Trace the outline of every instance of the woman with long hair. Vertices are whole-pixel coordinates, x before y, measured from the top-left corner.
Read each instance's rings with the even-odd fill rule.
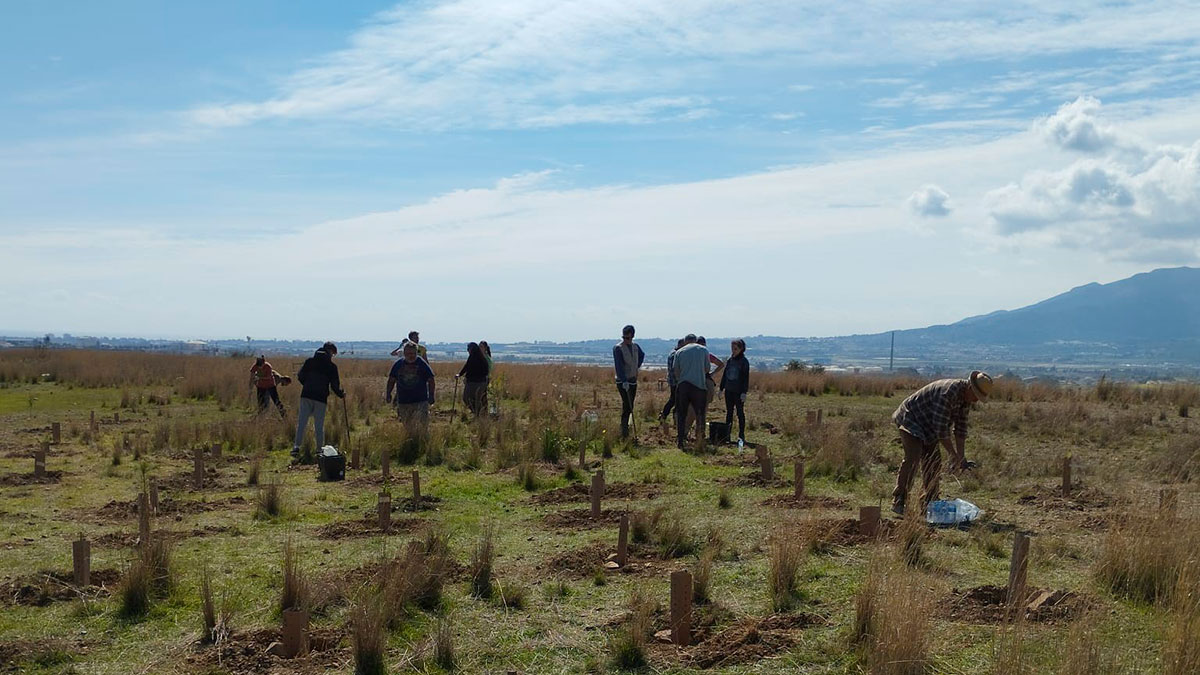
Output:
[[[472,342],[468,344],[468,356],[467,360],[456,377],[461,377],[465,376],[466,380],[463,391],[463,402],[475,417],[485,410],[485,402],[487,385],[490,368],[483,351],[478,343]]]
[[[730,428],[735,411],[739,424],[738,441],[744,443],[745,429],[745,420],[744,405],[749,388],[749,377],[750,365],[745,356],[746,344],[744,340],[739,338],[731,341],[731,356],[724,362],[724,371],[721,378],[720,389],[724,393],[726,406],[726,427]]]

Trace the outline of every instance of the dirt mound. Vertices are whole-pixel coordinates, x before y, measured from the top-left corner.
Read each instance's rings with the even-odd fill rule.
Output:
[[[156,518],[171,515],[177,516],[209,512],[224,506],[246,505],[247,501],[244,497],[234,496],[222,501],[213,501],[178,500],[166,497],[160,499],[155,514]],[[137,517],[137,500],[123,501],[112,500],[103,506],[89,512],[83,516],[91,522],[96,522],[101,524],[124,521]]]
[[[309,630],[309,654],[293,659],[285,659],[267,652],[272,643],[281,641],[280,629],[271,628],[235,633],[217,645],[198,645],[196,652],[186,657],[186,662],[207,670],[242,674],[297,673],[322,672],[338,665],[348,657],[341,645],[345,632],[334,628],[322,628]]]
[[[591,576],[598,568],[610,572],[627,574],[650,573],[665,570],[669,562],[659,557],[654,549],[641,544],[629,543],[627,564],[619,568],[605,568],[605,563],[615,559],[616,543],[615,539],[611,542],[595,541],[581,548],[555,554],[545,560],[538,568],[550,572],[579,578]]]
[[[805,495],[798,499],[793,495],[778,495],[759,502],[763,506],[782,508],[815,508],[838,509],[847,507],[850,503],[844,499],[832,497]]]
[[[543,505],[561,504],[575,502],[590,502],[590,485],[576,483],[564,487],[533,495],[528,499],[531,503]],[[605,486],[603,499],[656,499],[661,491],[661,485],[650,483],[613,483]]]
[[[772,615],[761,619],[747,619],[716,634],[695,645],[685,659],[689,664],[702,669],[722,667],[754,662],[788,650],[796,644],[795,632],[821,621],[817,617],[806,614]]]
[[[65,472],[58,470],[47,470],[42,477],[35,477],[33,473],[20,473],[0,475],[0,487],[15,487],[39,484],[56,484],[61,482]]]
[[[951,595],[940,603],[942,614],[949,619],[966,623],[995,624],[1007,621],[1012,615],[1007,602],[1007,587],[986,585],[962,591],[955,589]],[[1096,603],[1085,596],[1070,591],[1043,589],[1027,590],[1026,596],[1020,606],[1025,620],[1040,623],[1054,624],[1072,621],[1088,611]]]
[[[438,497],[426,495],[421,495],[419,502],[410,497],[406,497],[393,501],[393,511],[407,512],[430,511],[437,510],[438,506],[442,500]]]
[[[334,540],[379,536],[385,533],[379,528],[377,516],[369,516],[359,520],[343,521],[335,521],[319,527],[315,534],[319,539]],[[415,518],[391,519],[389,534],[415,531],[424,522]]]
[[[189,531],[169,530],[155,530],[152,535],[165,537],[170,541],[175,542],[190,538],[201,537],[223,534],[231,534],[238,537],[241,533],[239,528],[226,526],[206,526],[202,528],[196,528]],[[115,532],[105,534],[95,538],[92,543],[98,547],[105,548],[125,548],[139,545],[139,538],[137,533]]]
[[[602,509],[599,519],[592,519],[590,509],[571,509],[548,513],[543,518],[543,523],[550,527],[577,529],[590,529],[598,527],[614,526],[618,524],[621,516],[625,511]]]
[[[776,470],[770,479],[765,478],[761,470],[757,470],[743,476],[722,478],[719,482],[726,485],[741,487],[778,487],[789,485],[791,482],[783,478]]]
[[[852,518],[807,519],[797,523],[801,536],[808,541],[814,551],[824,551],[836,546],[856,546],[869,543],[876,538],[861,533],[859,529],[859,520]],[[893,538],[899,526],[896,522],[888,520],[880,520],[878,538],[888,540]]]
[[[91,570],[88,586],[79,587],[74,584],[73,575],[50,571],[44,571],[35,575],[0,583],[0,603],[11,605],[36,606],[44,606],[56,601],[68,601],[80,598],[94,598],[108,595],[120,580],[121,574],[118,570]]]
[[[1037,486],[1027,491],[1017,500],[1019,504],[1054,510],[1079,510],[1105,508],[1117,505],[1119,500],[1097,488],[1093,488],[1077,484],[1068,496],[1063,496],[1060,487],[1042,486]]]

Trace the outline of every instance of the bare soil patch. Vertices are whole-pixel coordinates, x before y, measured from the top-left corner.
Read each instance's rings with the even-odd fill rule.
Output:
[[[358,520],[342,521],[331,522],[318,528],[315,534],[318,538],[330,540],[380,536],[386,534],[379,528],[377,516],[369,516]],[[411,532],[419,528],[424,523],[420,519],[414,518],[391,519],[389,534],[395,534],[405,532]]]
[[[185,657],[188,663],[201,668],[250,675],[282,673],[317,673],[324,672],[339,665],[347,656],[341,645],[345,632],[334,628],[330,627],[309,630],[309,654],[293,659],[284,659],[267,651],[272,643],[282,641],[281,630],[274,628],[267,628],[235,633],[217,645],[198,645],[196,652]]]
[[[671,567],[678,567],[678,563],[661,558],[655,549],[642,544],[629,543],[627,565],[617,568],[606,568],[605,563],[615,559],[616,549],[615,537],[612,542],[596,541],[577,549],[556,553],[545,560],[538,568],[550,572],[578,578],[591,576],[598,569],[613,573],[638,574],[662,572]]]
[[[765,478],[761,470],[757,470],[743,476],[722,478],[719,482],[723,484],[741,487],[780,487],[790,485],[791,481],[784,478],[776,471],[770,479]]]
[[[226,526],[207,526],[202,528],[196,528],[189,531],[171,530],[157,530],[153,532],[153,536],[162,536],[174,542],[191,538],[227,534],[238,536],[242,533],[239,528]],[[101,535],[93,540],[94,545],[104,548],[126,548],[138,545],[139,538],[137,533],[114,532]]]
[[[626,511],[618,510],[602,509],[599,519],[592,519],[590,509],[569,509],[546,514],[543,518],[543,523],[550,527],[573,529],[589,529],[618,525],[621,515]]]
[[[0,583],[0,603],[11,605],[34,606],[44,606],[57,601],[68,601],[80,598],[94,598],[108,595],[120,580],[122,574],[117,570],[91,570],[88,586],[75,586],[73,575],[52,571],[44,571],[34,575]]]
[[[159,517],[170,515],[178,516],[208,512],[222,507],[247,505],[246,499],[241,496],[234,496],[225,500],[212,502],[207,501],[179,500],[166,497],[160,499],[155,515]],[[137,500],[123,501],[112,500],[103,506],[87,513],[83,516],[90,521],[102,524],[126,521],[137,516]]]
[[[39,484],[56,484],[61,482],[64,472],[60,470],[47,470],[44,476],[40,477],[36,477],[32,472],[28,473],[13,473],[0,475],[0,487],[15,487]]]
[[[1003,623],[1012,617],[1007,602],[1007,587],[986,585],[961,591],[957,589],[939,604],[943,615],[949,619],[966,623],[989,624]],[[1039,623],[1054,624],[1073,621],[1095,606],[1095,601],[1085,596],[1071,591],[1044,589],[1033,589],[1028,591],[1020,609],[1025,620]]]
[[[686,656],[685,661],[691,665],[703,669],[717,668],[755,662],[789,650],[797,643],[796,633],[804,628],[822,622],[818,617],[808,614],[786,614],[747,619],[727,628],[695,645]]]
[[[590,501],[590,485],[578,483],[530,496],[529,501],[534,504],[548,505]],[[606,499],[656,499],[661,492],[661,486],[654,483],[614,483],[605,485],[603,496]]]
[[[832,497],[805,495],[798,499],[793,495],[778,495],[769,498],[759,503],[764,506],[783,508],[807,509],[814,508],[837,509],[849,507],[849,502],[844,499]]]

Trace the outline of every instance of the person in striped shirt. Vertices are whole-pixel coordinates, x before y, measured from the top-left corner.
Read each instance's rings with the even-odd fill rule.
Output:
[[[967,434],[967,417],[971,405],[988,397],[993,387],[992,377],[980,371],[973,371],[968,378],[938,380],[923,387],[904,400],[892,415],[892,420],[899,429],[904,455],[893,494],[893,512],[904,514],[907,498],[919,463],[921,467],[923,483],[921,502],[923,508],[938,498],[941,469],[941,456],[940,443],[950,455],[952,470],[960,470],[968,467],[965,457],[965,441]]]

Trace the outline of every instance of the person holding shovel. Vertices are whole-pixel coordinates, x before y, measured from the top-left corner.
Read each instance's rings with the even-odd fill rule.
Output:
[[[697,449],[703,451],[705,443],[704,431],[707,402],[706,385],[708,381],[709,352],[705,346],[698,343],[695,334],[689,334],[684,339],[686,345],[676,350],[672,365],[677,383],[676,395],[677,444],[681,450],[685,450],[690,416],[694,416],[697,426]]]
[[[634,403],[636,395],[639,370],[645,359],[645,355],[641,347],[633,342],[635,328],[631,325],[625,325],[622,331],[622,341],[613,346],[613,354],[617,388],[621,398],[622,408],[620,426],[620,434],[622,438],[627,438],[629,431],[629,419],[634,413]]]
[[[339,398],[345,398],[345,393],[341,388],[338,369],[331,359],[337,354],[337,346],[332,342],[327,342],[306,360],[296,375],[302,387],[297,427],[292,454],[293,459],[299,459],[301,446],[309,417],[313,419],[316,444],[318,448],[324,446],[324,421],[328,395],[331,389]]]
[[[402,358],[393,363],[386,385],[385,400],[396,405],[398,418],[405,427],[410,437],[424,440],[428,435],[429,410],[435,399],[435,383],[434,374],[427,362],[419,357],[416,343],[408,342],[402,348]],[[393,388],[396,394],[393,400]]]
[[[286,418],[285,409],[279,398],[277,383],[291,381],[275,371],[269,362],[265,360],[265,355],[260,355],[250,370],[251,376],[251,385],[256,391],[259,416],[267,410],[269,402],[273,402],[277,409],[282,419]]]
[[[923,387],[904,400],[891,416],[899,431],[904,454],[893,495],[893,511],[903,516],[908,495],[918,464],[921,466],[923,482],[921,504],[923,509],[938,498],[942,458],[939,442],[950,455],[952,471],[967,469],[971,464],[965,460],[965,441],[967,434],[967,418],[971,405],[987,398],[993,387],[992,377],[981,371],[972,371],[968,378],[938,380]]]

